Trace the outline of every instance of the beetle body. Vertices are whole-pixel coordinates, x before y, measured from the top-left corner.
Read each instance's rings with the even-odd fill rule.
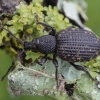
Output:
[[[26,49],[26,47],[30,49],[35,52],[35,50],[38,52],[40,52],[44,54],[54,53],[55,52],[58,57],[69,62],[79,62],[88,61],[92,59],[93,59],[99,55],[100,51],[100,40],[95,34],[90,31],[88,31],[84,29],[70,27],[64,30],[62,30],[59,32],[54,36],[50,35],[46,35],[33,40],[30,44],[29,46],[29,44],[25,45],[24,49],[25,47]]]

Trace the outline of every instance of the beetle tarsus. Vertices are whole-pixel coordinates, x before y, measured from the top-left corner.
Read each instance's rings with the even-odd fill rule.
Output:
[[[1,81],[3,81],[5,78],[9,73],[11,71],[14,69],[14,66],[13,66],[16,60],[15,59],[12,63],[12,64],[9,68],[5,74],[0,80]]]
[[[13,68],[14,70],[13,65],[14,61],[13,61],[11,66],[9,68],[5,74],[1,79],[0,77],[0,81],[3,81],[5,78],[9,73]]]
[[[7,75],[8,75],[10,71],[13,71],[15,67],[14,66],[15,63],[19,57],[20,55],[21,57],[21,54],[25,51],[23,50],[20,54],[16,56],[16,57],[13,61],[11,66],[9,68],[5,74],[0,80],[1,81],[3,81]]]

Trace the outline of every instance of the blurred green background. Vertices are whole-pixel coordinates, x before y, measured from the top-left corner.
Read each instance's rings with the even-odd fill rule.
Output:
[[[88,19],[88,21],[84,24],[88,27],[91,28],[93,32],[95,32],[100,38],[100,33],[99,35],[100,31],[100,0],[90,1],[92,0],[86,0],[86,1],[88,5],[87,13]],[[29,96],[25,96],[15,97],[10,94],[8,90],[9,90],[7,86],[7,78],[2,82],[0,84],[0,100],[17,100],[15,99],[20,100],[28,100],[26,99],[31,100],[40,100],[38,99],[45,100],[52,100],[45,97],[41,97],[35,96],[36,97]],[[12,60],[8,54],[3,50],[0,50],[0,78],[3,74],[4,76],[4,74],[8,68],[11,64]]]

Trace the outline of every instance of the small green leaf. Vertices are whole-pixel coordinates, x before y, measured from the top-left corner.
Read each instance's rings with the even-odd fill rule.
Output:
[[[40,53],[36,53],[29,51],[26,53],[27,57],[26,55],[26,60],[30,59],[31,57],[32,59],[32,61],[34,61],[41,56],[42,56],[44,55]]]

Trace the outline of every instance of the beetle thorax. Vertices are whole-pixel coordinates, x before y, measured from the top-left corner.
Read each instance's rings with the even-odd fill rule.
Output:
[[[38,43],[37,45],[38,51],[44,54],[52,53],[55,52],[56,45],[56,41],[55,36],[50,35],[46,35],[44,36],[43,36],[37,39]]]

